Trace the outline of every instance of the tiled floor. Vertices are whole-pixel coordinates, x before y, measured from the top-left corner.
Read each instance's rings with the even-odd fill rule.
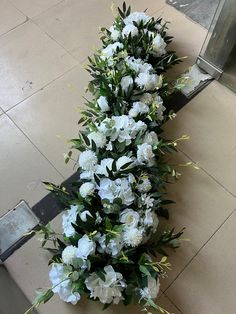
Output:
[[[0,141],[1,145],[0,164],[0,183],[1,215],[11,208],[22,198],[29,202],[32,207],[45,193],[41,184],[42,180],[60,182],[72,174],[73,166],[64,166],[63,153],[67,151],[68,139],[76,136],[80,110],[83,105],[83,92],[89,78],[83,66],[86,57],[98,44],[98,27],[102,25],[109,26],[113,18],[110,12],[111,0],[89,0],[85,1],[71,0],[0,0],[0,106]],[[179,112],[177,119],[166,125],[166,132],[174,138],[184,133],[191,135],[191,141],[179,144],[181,151],[172,163],[182,163],[192,160],[200,163],[200,170],[183,167],[181,180],[170,189],[170,193],[177,203],[172,210],[172,220],[167,223],[186,228],[185,237],[191,241],[184,241],[182,248],[171,257],[174,267],[168,278],[161,283],[164,293],[160,297],[160,304],[171,312],[189,314],[231,314],[235,312],[234,291],[236,280],[234,269],[235,251],[234,247],[236,195],[235,164],[236,155],[235,144],[236,95],[215,81],[210,85]],[[176,38],[172,46],[181,55],[189,58],[169,73],[172,78],[183,72],[189,66],[195,62],[207,31],[161,0],[130,0],[135,10],[143,10],[148,7],[149,13],[158,16],[162,15],[165,19],[171,21],[170,32]],[[32,300],[35,288],[48,286],[47,270],[47,254],[39,249],[37,239],[33,238],[9,258],[5,263],[10,273],[28,298]],[[40,308],[38,313],[45,314],[102,313],[98,304],[84,301],[77,308],[61,302],[56,297],[52,302]],[[120,306],[111,308],[107,313],[138,313],[137,308],[125,309]],[[57,217],[53,223],[58,225],[61,217]],[[115,4],[121,4],[124,0],[114,0]]]

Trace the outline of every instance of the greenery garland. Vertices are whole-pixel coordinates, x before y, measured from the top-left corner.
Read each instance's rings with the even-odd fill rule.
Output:
[[[140,303],[148,313],[150,307],[164,313],[168,313],[154,302],[159,290],[159,280],[170,267],[167,257],[166,248],[179,248],[182,231],[175,233],[174,229],[161,231],[159,217],[170,218],[166,205],[174,202],[167,198],[166,187],[167,183],[178,177],[178,173],[167,161],[170,154],[176,150],[177,140],[173,141],[166,139],[163,134],[162,125],[166,120],[174,118],[175,114],[165,112],[170,96],[181,84],[179,80],[174,86],[169,84],[163,74],[169,68],[180,61],[175,52],[167,50],[172,38],[167,35],[167,24],[160,19],[151,18],[143,12],[134,12],[124,3],[110,29],[102,29],[102,48],[89,61],[88,70],[93,78],[90,82],[88,88],[93,97],[86,101],[87,110],[82,111],[82,117],[79,122],[83,127],[76,139],[71,140],[73,149],[79,150],[78,169],[79,180],[73,183],[70,191],[50,183],[46,183],[48,189],[54,193],[63,202],[66,211],[62,218],[63,234],[61,238],[52,230],[50,225],[40,227],[43,235],[43,248],[48,240],[54,243],[54,248],[48,248],[54,254],[50,261],[51,267],[49,275],[53,288],[39,292],[33,303],[33,307],[46,302],[57,292],[63,301],[75,304],[80,300],[81,295],[87,295],[89,299],[94,299],[103,303],[105,308],[112,304],[122,302],[127,305],[133,302]],[[71,150],[66,157],[66,162],[73,158]]]

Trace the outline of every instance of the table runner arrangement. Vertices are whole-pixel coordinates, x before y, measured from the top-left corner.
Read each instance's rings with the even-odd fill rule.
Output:
[[[170,85],[164,73],[171,67],[181,61],[174,52],[167,48],[172,39],[167,33],[167,23],[149,16],[144,12],[131,12],[131,8],[124,3],[122,9],[118,8],[114,24],[108,29],[102,27],[102,46],[89,61],[88,70],[92,77],[87,89],[92,96],[86,102],[86,107],[79,122],[81,129],[77,138],[71,140],[73,150],[79,151],[78,166],[78,180],[74,182],[69,190],[51,183],[45,183],[50,191],[56,195],[63,204],[65,211],[62,217],[63,235],[56,234],[49,225],[40,227],[43,238],[42,246],[53,253],[50,263],[49,277],[52,284],[52,288],[38,291],[32,308],[47,302],[56,292],[63,301],[76,304],[83,295],[102,303],[104,309],[111,305],[122,302],[126,305],[139,302],[142,310],[148,313],[153,310],[168,314],[155,301],[160,288],[160,278],[165,276],[170,267],[167,257],[170,249],[175,249],[180,246],[182,230],[176,233],[173,229],[164,230],[164,220],[169,218],[167,206],[174,201],[169,200],[166,190],[167,184],[174,181],[180,175],[168,161],[171,154],[176,151],[177,141],[185,138],[174,140],[166,139],[162,127],[165,120],[175,118],[175,114],[167,111],[169,99],[181,85],[180,81]],[[66,162],[73,158],[71,150],[66,157]],[[46,247],[47,243],[52,243],[53,247]]]

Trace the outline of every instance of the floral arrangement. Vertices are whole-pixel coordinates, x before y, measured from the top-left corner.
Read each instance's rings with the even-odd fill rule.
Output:
[[[150,307],[164,313],[168,313],[154,302],[159,292],[160,279],[170,267],[167,257],[167,248],[179,248],[182,230],[176,234],[173,230],[163,230],[160,223],[164,218],[169,219],[169,214],[166,205],[174,202],[167,199],[166,186],[171,180],[177,178],[179,174],[167,160],[170,154],[176,150],[177,140],[173,141],[164,138],[162,124],[167,120],[175,117],[174,113],[165,113],[169,97],[180,84],[170,85],[163,74],[169,68],[180,61],[175,52],[167,50],[172,38],[166,34],[167,24],[160,19],[153,19],[143,12],[132,12],[124,3],[123,8],[119,9],[113,25],[108,29],[102,28],[102,47],[89,61],[88,70],[92,77],[88,89],[92,95],[91,99],[86,101],[87,110],[82,111],[82,117],[79,122],[83,127],[77,138],[71,140],[73,149],[79,150],[78,166],[79,179],[72,184],[70,191],[47,182],[47,188],[59,197],[66,210],[62,217],[63,236],[59,237],[49,225],[40,227],[44,238],[43,247],[48,240],[53,242],[55,248],[48,248],[54,254],[50,261],[51,268],[49,274],[52,287],[48,290],[39,292],[32,307],[47,302],[56,292],[63,301],[76,304],[84,294],[90,299],[98,300],[104,305],[104,309],[110,305],[122,302],[127,305],[133,302],[140,303],[146,312],[150,312]],[[66,162],[73,158],[71,150],[66,157]]]

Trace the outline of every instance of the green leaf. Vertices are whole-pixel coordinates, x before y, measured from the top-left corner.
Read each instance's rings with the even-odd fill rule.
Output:
[[[106,280],[106,279],[105,275],[103,271],[99,271],[97,272],[96,273],[96,274],[101,280],[105,282]]]
[[[147,266],[141,265],[139,266],[139,270],[147,276],[151,276],[151,275],[147,268],[145,267]]]

